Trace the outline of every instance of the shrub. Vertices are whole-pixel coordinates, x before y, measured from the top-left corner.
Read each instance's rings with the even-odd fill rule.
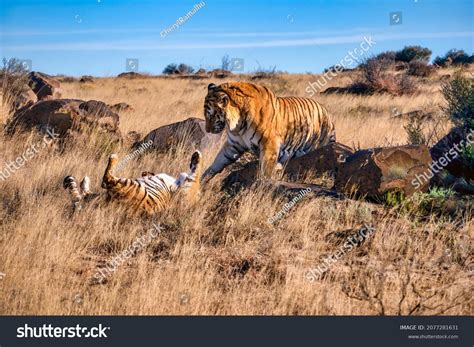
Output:
[[[183,63],[182,63],[178,65],[176,64],[168,64],[163,71],[163,74],[168,75],[186,74],[190,74],[193,73],[194,69],[190,66]]]
[[[194,68],[193,68],[190,66],[182,63],[178,65],[178,69],[177,67],[179,75],[180,74],[192,74],[194,72]]]
[[[408,143],[414,145],[427,144],[427,139],[423,131],[424,130],[422,122],[420,118],[412,118],[407,124],[404,128],[407,134],[408,138]]]
[[[444,82],[442,85],[442,92],[447,104],[443,109],[456,125],[460,125],[466,128],[474,128],[474,82],[471,81],[461,76],[458,76],[449,82]]]
[[[415,93],[418,91],[418,87],[415,79],[407,75],[400,75],[397,80],[396,78],[397,84],[397,91],[399,95],[410,95]]]
[[[441,66],[460,65],[464,65],[474,63],[474,55],[469,56],[469,55],[464,52],[464,50],[460,50],[452,49],[445,54],[444,57],[436,57],[433,63],[436,65]]]
[[[367,58],[367,60],[359,66],[362,73],[361,78],[353,83],[349,88],[350,89],[357,87],[358,90],[365,90],[369,93],[381,93],[385,92],[396,95],[407,94],[413,94],[417,89],[415,83],[409,76],[403,75],[396,75],[390,70],[393,66],[393,61],[386,59],[380,59],[377,57]]]
[[[431,65],[426,64],[425,62],[419,61],[411,61],[409,64],[407,74],[412,76],[423,77],[428,77],[434,74],[436,69]]]
[[[336,74],[342,72],[350,71],[352,69],[346,68],[342,66],[338,68],[337,69],[335,65],[333,65],[329,67],[324,69],[324,73],[331,72]]]
[[[395,61],[396,56],[397,52],[395,51],[385,51],[387,52],[383,52],[377,55],[375,58],[379,60],[384,60]]]
[[[446,212],[446,201],[454,196],[454,192],[453,190],[440,187],[431,187],[427,193],[416,192],[411,196],[402,201],[397,207],[400,212],[419,217],[425,217],[433,214],[442,215]]]
[[[474,168],[474,143],[468,143],[464,148],[462,154],[461,152],[461,157],[464,162],[468,167],[473,168]]]
[[[2,96],[2,102],[8,107],[9,111],[11,111],[16,108],[16,104],[19,97],[24,92],[28,89],[27,80],[27,71],[21,61],[15,58],[12,58],[8,60],[4,58],[3,61],[3,66],[0,72],[0,89]]]
[[[419,46],[406,46],[401,50],[397,52],[396,51],[395,59],[396,61],[409,62],[414,61],[412,60],[417,60],[425,62],[428,62],[430,58],[432,53],[430,49]]]
[[[164,69],[162,73],[167,75],[178,74],[180,74],[179,73],[178,69],[177,64],[168,64]]]

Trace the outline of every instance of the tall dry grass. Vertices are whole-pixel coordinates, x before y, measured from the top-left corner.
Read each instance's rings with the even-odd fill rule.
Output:
[[[183,207],[177,202],[167,211],[153,220],[128,217],[124,206],[97,204],[71,216],[69,198],[61,186],[64,175],[91,176],[93,190],[100,191],[100,181],[110,152],[105,152],[97,135],[88,138],[68,143],[66,152],[62,153],[53,147],[43,149],[5,182],[0,179],[0,271],[6,275],[0,281],[0,314],[114,315],[119,314],[251,314],[314,315],[441,314],[464,315],[473,313],[471,251],[474,223],[471,215],[467,214],[462,221],[436,216],[421,220],[382,206],[362,201],[315,198],[308,194],[282,219],[273,225],[266,220],[277,213],[289,199],[274,195],[263,187],[245,191],[233,198],[220,191],[217,177],[203,192],[198,205]],[[155,78],[136,79],[104,78],[91,83],[62,83],[64,97],[101,100],[107,103],[127,102],[136,110],[121,115],[121,130],[124,134],[133,130],[144,134],[159,126],[193,116],[201,117],[207,84],[216,81]],[[386,96],[321,95],[317,98],[334,114],[339,142],[352,146],[369,147],[407,143],[404,118],[393,117],[395,108],[402,113],[420,109],[438,114],[442,99],[437,78],[423,81],[420,94],[412,96]],[[366,242],[343,256],[321,280],[311,283],[304,278],[306,271],[319,265],[324,257],[333,253],[346,234],[337,232],[358,228],[366,222],[377,230]],[[130,162],[120,173],[125,176],[139,176],[142,171],[177,173],[187,170],[190,152],[185,149],[164,155],[149,154],[137,161]],[[164,230],[141,251],[131,257],[102,283],[93,277],[111,258],[121,253],[152,228],[152,222],[160,222]],[[13,160],[32,144],[42,139],[32,133],[12,137],[0,136],[1,170],[5,161]],[[281,75],[284,81],[282,94],[304,96],[307,83],[316,79],[317,75]],[[350,75],[344,73],[327,86],[350,84]],[[204,154],[205,166],[211,163],[215,155],[215,150]],[[129,152],[126,147],[115,149],[123,157]],[[0,119],[4,124],[8,116],[4,108]],[[273,79],[269,85],[283,82]],[[244,80],[249,76],[235,77]]]

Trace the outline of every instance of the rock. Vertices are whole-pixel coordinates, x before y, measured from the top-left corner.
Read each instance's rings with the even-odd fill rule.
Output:
[[[286,181],[266,179],[259,181],[260,184],[264,184],[268,186],[268,188],[279,194],[285,194],[291,197],[303,190],[309,190],[313,196],[327,196],[339,198],[343,197],[335,189],[331,189],[320,185],[304,183],[284,182]],[[251,187],[257,180],[258,161],[250,161],[240,167],[242,168],[235,170],[230,169],[230,174],[222,181],[221,189],[226,191],[229,193],[234,194],[245,188]]]
[[[125,72],[121,73],[116,77],[123,78],[141,78],[145,77],[141,74],[136,72],[130,71],[132,72]]]
[[[86,102],[82,102],[79,106],[79,111],[76,115],[81,122],[86,122],[94,126],[98,126],[100,129],[105,130],[111,132],[115,132],[119,130],[119,115],[109,109],[106,104],[100,101],[91,100]],[[71,108],[73,112],[77,111],[73,108]]]
[[[61,97],[60,90],[60,83],[52,77],[43,73],[32,71],[27,75],[28,79],[28,83],[29,87],[33,90],[39,100],[47,100],[59,98]]]
[[[241,164],[242,158],[240,158],[239,161],[233,164],[229,167],[225,169],[227,175],[222,182],[221,190],[224,190],[236,192],[240,191],[241,189],[250,187],[257,179],[257,174],[259,166],[258,161],[251,161],[244,164],[242,162]]]
[[[108,109],[104,103],[99,101],[89,101],[85,102],[81,100],[71,99],[58,99],[54,100],[44,100],[17,110],[7,125],[6,129],[9,134],[16,130],[30,130],[35,128],[40,130],[51,128],[61,136],[65,136],[69,130],[74,129],[84,130],[85,127],[94,127],[99,129],[104,132],[118,132],[119,120],[119,116],[115,113]]]
[[[226,78],[232,75],[232,72],[227,70],[221,69],[215,69],[208,72],[209,76],[213,78]]]
[[[348,157],[345,162],[340,164],[335,181],[335,187],[338,192],[355,193],[360,196],[366,196],[372,198],[378,198],[388,191],[398,191],[402,192],[407,196],[411,196],[415,191],[423,192],[427,190],[429,186],[429,179],[419,178],[430,173],[431,156],[426,145],[409,145],[386,148],[377,148],[370,150],[361,150]]]
[[[183,121],[166,125],[158,128],[152,131],[144,137],[142,141],[135,143],[133,147],[137,148],[150,141],[152,144],[150,149],[160,152],[165,152],[178,145],[183,143],[186,148],[198,149],[203,151],[215,145],[220,141],[222,134],[214,134],[206,133],[205,128],[205,121],[198,118],[191,117]]]
[[[352,149],[342,144],[336,142],[316,149],[301,157],[292,159],[285,168],[285,172],[290,178],[295,179],[304,175],[309,172],[317,175],[321,175],[325,173],[334,173],[338,170],[339,163],[345,161],[347,157],[354,153]]]
[[[474,135],[473,130],[467,130],[461,127],[455,127],[429,150],[434,162],[440,164],[437,166],[444,166],[444,169],[454,176],[458,177],[462,177],[468,180],[474,180],[474,167],[466,162],[462,159],[459,152],[456,148],[461,148],[460,145],[468,143],[468,137],[470,133],[473,134],[469,137],[474,140]],[[456,157],[454,157],[454,153],[458,153]],[[448,165],[443,165],[445,163]]]
[[[117,103],[112,105],[108,105],[109,109],[117,113],[129,112],[134,110],[135,109],[128,104],[123,102],[119,103]]]
[[[320,93],[324,95],[337,94],[352,94],[361,95],[365,94],[370,93],[370,91],[365,84],[361,83],[355,83],[351,85],[346,87],[329,87],[323,91]]]
[[[354,152],[348,147],[339,143],[332,143],[316,149],[301,157],[291,159],[285,168],[284,173],[290,180],[294,181],[310,173],[314,175],[321,175],[325,173],[333,174],[337,172],[339,167],[340,163],[345,161]],[[257,180],[258,165],[258,161],[254,161],[248,160],[249,156],[245,156],[239,160],[240,163],[233,164],[230,168],[230,172],[223,182],[223,187],[233,187],[234,190],[239,190],[242,188],[251,186]]]

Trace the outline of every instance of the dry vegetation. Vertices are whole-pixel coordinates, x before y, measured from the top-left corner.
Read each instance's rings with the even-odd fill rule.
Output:
[[[91,176],[93,189],[100,191],[100,181],[110,152],[101,151],[100,139],[93,136],[89,141],[78,141],[63,154],[53,148],[45,148],[5,182],[0,181],[0,271],[6,274],[0,281],[0,314],[112,314],[279,314],[318,315],[439,314],[462,315],[473,314],[472,287],[472,239],[474,232],[472,212],[458,219],[434,215],[422,218],[394,209],[362,201],[305,197],[283,219],[270,226],[266,220],[279,211],[288,199],[274,196],[262,187],[246,191],[233,198],[220,191],[217,178],[203,193],[197,206],[173,208],[157,218],[165,230],[142,251],[134,255],[102,284],[94,280],[94,273],[107,261],[127,248],[152,227],[152,220],[126,217],[122,207],[112,205],[87,208],[74,216],[69,215],[70,201],[61,186],[64,175]],[[127,101],[135,110],[121,115],[121,130],[123,134],[133,130],[144,134],[160,126],[192,116],[201,117],[207,83],[250,78],[241,76],[226,80],[166,78],[104,78],[84,83],[62,83],[63,97],[100,100],[110,104]],[[437,70],[434,76],[418,80],[419,92],[414,95],[320,95],[316,98],[334,114],[339,142],[361,148],[402,144],[407,144],[406,119],[397,115],[417,110],[432,114],[425,122],[427,130],[442,117],[440,82],[452,69]],[[322,280],[311,284],[303,275],[337,248],[341,231],[358,228],[364,223],[370,223],[376,230],[374,235],[335,264]],[[176,153],[158,156],[150,154],[138,161],[129,163],[122,173],[126,176],[138,176],[144,170],[176,174],[187,169],[190,151],[181,150]],[[282,95],[304,96],[308,82],[317,80],[318,75],[279,75],[257,81],[267,84]],[[14,159],[39,138],[34,133],[11,138],[0,135],[1,163]],[[344,72],[326,86],[348,86],[352,80],[352,72]],[[205,167],[214,159],[215,152],[204,153]],[[9,113],[4,108],[0,114],[2,124],[6,122]],[[443,120],[441,135],[452,126]],[[116,148],[120,156],[128,154],[128,148]]]

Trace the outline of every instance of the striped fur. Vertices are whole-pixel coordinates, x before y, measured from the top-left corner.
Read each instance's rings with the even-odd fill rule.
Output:
[[[203,178],[210,178],[238,159],[245,152],[250,151],[260,157],[260,174],[269,178],[277,171],[282,169],[286,162],[292,158],[301,156],[316,148],[335,141],[335,132],[334,125],[326,109],[313,99],[296,97],[278,97],[266,87],[244,82],[235,82],[218,85],[210,84],[204,105],[204,114],[206,121],[206,132],[219,133],[226,129],[227,133],[227,140],[211,166],[204,173]]]
[[[66,176],[63,181],[63,187],[69,192],[72,204],[73,211],[80,210],[82,207],[82,202],[88,197],[92,195],[90,188],[90,180],[88,176],[85,176],[81,182],[79,189],[77,183],[77,182],[74,176]]]
[[[181,173],[177,178],[164,174],[155,174],[148,172],[144,172],[140,178],[133,179],[116,177],[114,174],[114,170],[119,163],[118,156],[114,154],[110,156],[102,181],[102,188],[106,189],[108,194],[109,200],[119,201],[128,205],[131,211],[135,213],[139,213],[143,212],[149,215],[153,215],[163,210],[168,207],[172,198],[178,194],[185,194],[185,202],[194,202],[197,198],[199,194],[201,170],[201,153],[197,151],[191,156],[190,173]],[[78,190],[76,180],[71,176],[67,176],[64,180],[64,188],[68,189],[70,194],[74,209],[77,210],[81,203],[84,197],[84,192],[89,191],[87,179],[84,186],[81,184],[84,190]]]

